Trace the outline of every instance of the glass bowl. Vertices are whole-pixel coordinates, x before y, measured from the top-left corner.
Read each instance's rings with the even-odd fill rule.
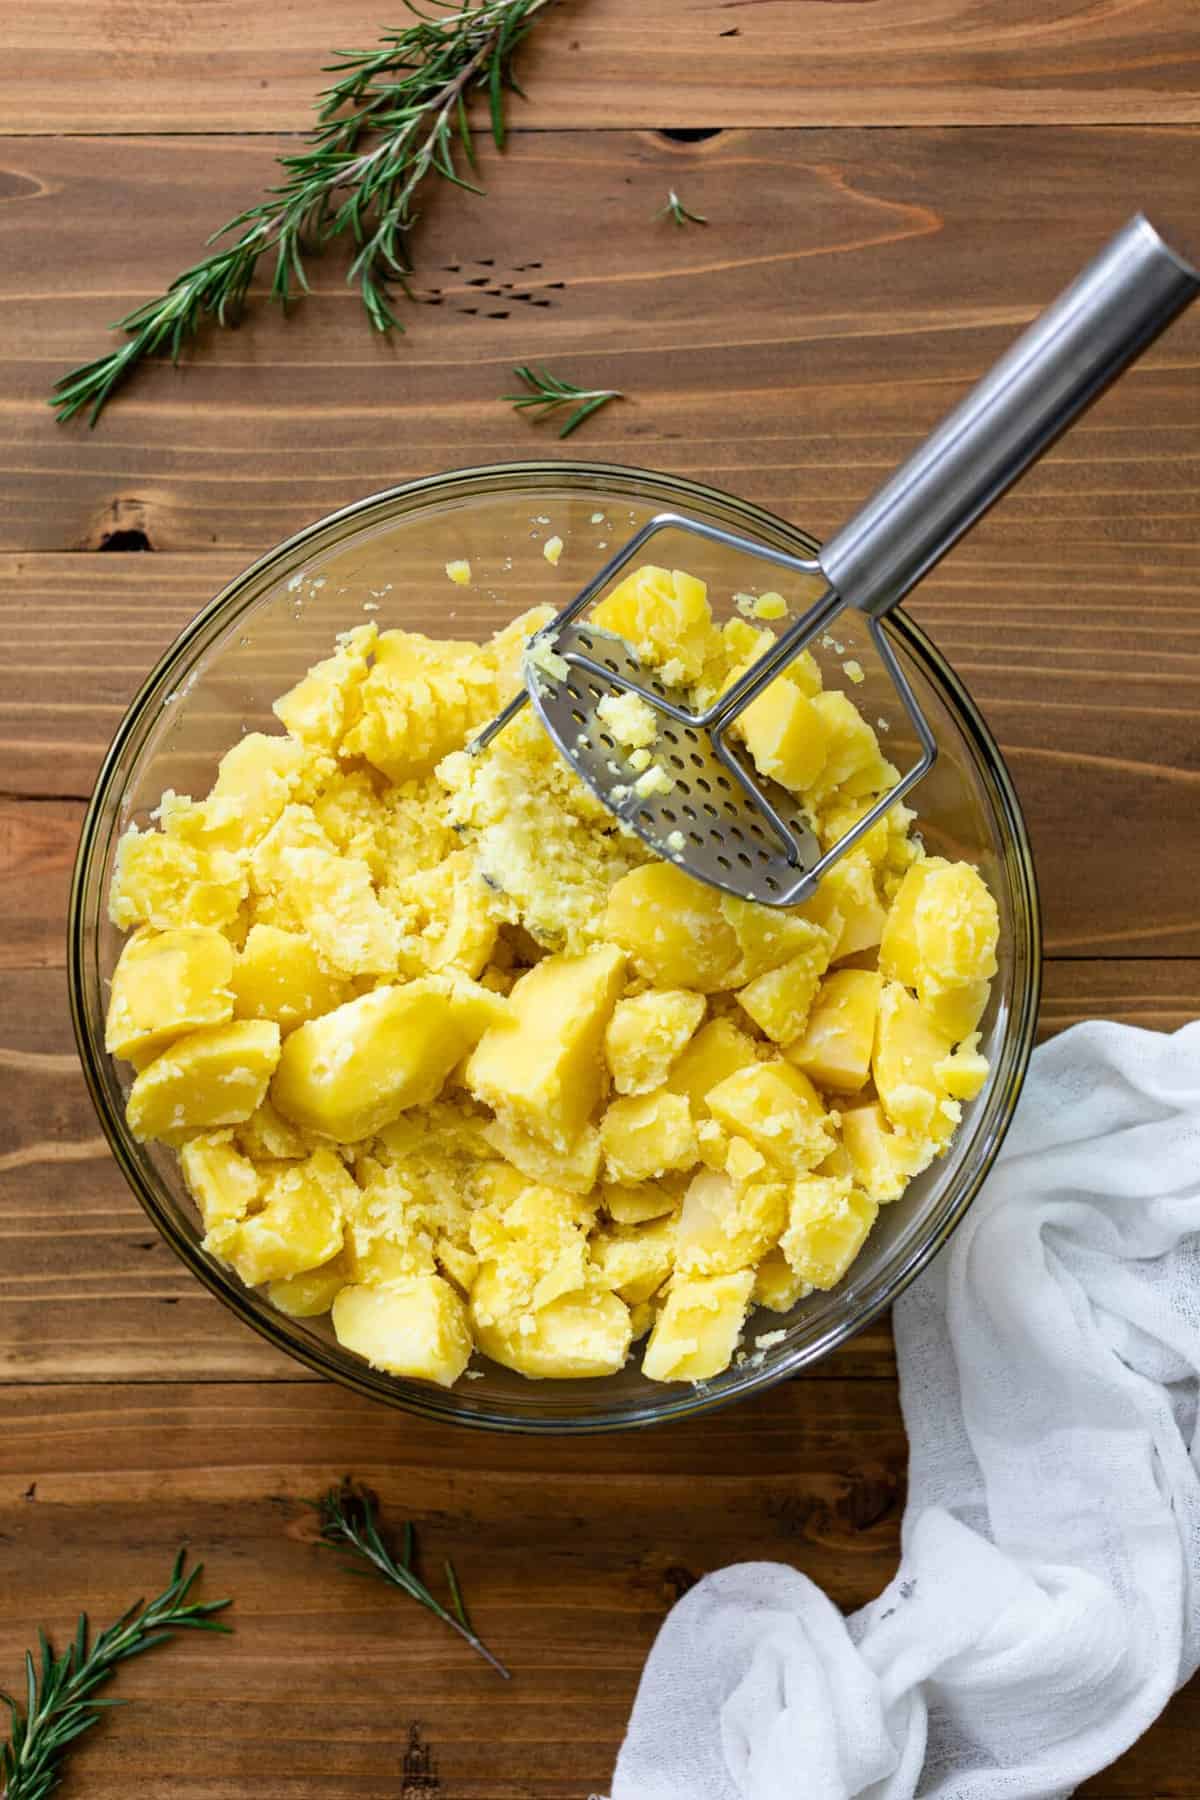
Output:
[[[106,989],[122,942],[107,916],[107,895],[117,838],[132,821],[144,825],[164,790],[206,793],[219,757],[246,729],[277,729],[270,702],[330,648],[336,633],[368,618],[437,635],[485,635],[539,600],[559,605],[650,515],[668,508],[731,529],[803,558],[816,553],[812,538],[768,513],[708,487],[662,474],[600,464],[542,461],[470,469],[420,480],[363,500],[307,528],[254,564],[205,607],[167,652],[134,699],[104,761],[83,827],[69,904],[69,976],[73,1020],[86,1080],[113,1153],[143,1207],[182,1260],[234,1313],[278,1348],[361,1393],[430,1417],[476,1426],[531,1432],[607,1431],[695,1414],[795,1374],[842,1343],[889,1304],[946,1241],[983,1182],[1011,1120],[1033,1042],[1040,982],[1040,928],[1029,842],[1015,792],[997,746],[961,684],[922,632],[902,612],[888,625],[891,641],[938,739],[939,761],[913,796],[928,849],[977,863],[999,903],[999,970],[982,1030],[992,1072],[945,1155],[886,1209],[842,1285],[801,1302],[787,1317],[765,1312],[750,1320],[745,1338],[782,1331],[783,1337],[703,1385],[661,1385],[646,1380],[633,1359],[619,1375],[593,1380],[535,1382],[484,1361],[482,1377],[447,1391],[380,1373],[338,1345],[327,1320],[296,1321],[279,1313],[201,1249],[198,1219],[171,1151],[134,1141],[123,1120],[128,1075],[103,1050]],[[713,596],[747,587],[746,562],[690,538],[685,565],[708,577]],[[854,697],[869,715],[886,714],[891,698],[872,669]],[[473,565],[470,588],[450,585],[443,565],[460,557]],[[567,546],[557,569],[541,553],[552,532]],[[833,653],[867,657],[841,626]],[[903,767],[900,727],[886,748]]]

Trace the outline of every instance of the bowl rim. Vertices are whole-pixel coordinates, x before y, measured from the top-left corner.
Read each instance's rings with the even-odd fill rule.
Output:
[[[293,563],[314,540],[400,500],[412,510],[425,498],[448,498],[459,488],[482,491],[565,480],[581,487],[635,492],[647,482],[738,513],[747,526],[790,540],[806,556],[816,556],[820,541],[768,509],[687,477],[634,465],[553,457],[463,466],[380,489],[306,525],[247,565],[215,594],[173,639],[133,694],[101,762],[84,815],[73,865],[66,922],[68,991],[73,1033],[89,1096],[117,1164],[142,1208],[183,1263],[238,1319],[275,1348],[324,1377],[376,1401],[443,1423],[532,1436],[592,1435],[645,1428],[714,1411],[794,1377],[848,1341],[895,1301],[950,1239],[991,1171],[1013,1118],[1034,1045],[1042,985],[1042,919],[1032,849],[1020,802],[1000,748],[963,683],[921,627],[898,608],[887,622],[948,703],[1013,832],[1010,845],[1025,901],[1024,983],[1008,1029],[1017,1035],[1000,1110],[977,1163],[938,1229],[913,1244],[880,1292],[851,1317],[831,1325],[817,1341],[755,1369],[746,1363],[741,1380],[713,1393],[700,1383],[680,1393],[664,1384],[662,1400],[629,1417],[600,1411],[563,1418],[521,1417],[485,1406],[455,1407],[448,1392],[411,1381],[400,1391],[395,1379],[361,1361],[334,1357],[319,1340],[292,1339],[262,1308],[248,1308],[245,1293],[160,1207],[129,1152],[119,1121],[112,1117],[86,1015],[84,892],[93,838],[120,755],[142,719],[145,704],[211,621],[280,563]]]

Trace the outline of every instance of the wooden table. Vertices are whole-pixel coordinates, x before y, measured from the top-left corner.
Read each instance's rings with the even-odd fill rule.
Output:
[[[102,1619],[158,1584],[181,1540],[209,1562],[209,1590],[236,1594],[236,1637],[160,1650],[119,1679],[138,1703],[89,1739],[62,1794],[204,1800],[579,1799],[606,1782],[643,1658],[669,1602],[700,1572],[743,1556],[791,1561],[851,1608],[878,1592],[896,1563],[905,1456],[889,1331],[874,1328],[811,1376],[692,1426],[577,1443],[459,1434],[374,1408],[282,1361],[199,1290],[155,1236],[111,1164],[77,1071],[64,1000],[64,899],[75,838],[98,760],[134,687],[176,630],[238,567],[305,522],[373,489],[431,470],[558,447],[496,400],[527,358],[626,391],[568,449],[714,480],[821,531],[835,525],[1137,203],[1196,224],[1200,60],[1195,1],[725,0],[567,0],[527,45],[510,152],[486,157],[487,200],[435,195],[419,243],[422,297],[395,343],[370,337],[334,258],[316,268],[316,293],[286,327],[261,304],[238,334],[210,338],[187,372],[148,371],[92,433],[55,427],[44,400],[58,373],[107,347],[104,327],[192,260],[210,229],[256,196],[307,114],[326,52],[372,39],[380,16],[365,0],[277,0],[272,4],[3,0],[10,53],[0,61],[4,512],[2,716],[0,1379],[0,1685],[10,1686],[39,1621],[61,1634],[81,1603]],[[1200,1011],[1200,640],[1196,564],[1200,527],[1199,316],[1183,322],[923,590],[914,606],[988,713],[1020,786],[1038,852],[1049,956],[1043,1029],[1097,1014],[1168,1030]],[[417,1519],[432,1569],[452,1549],[480,1626],[515,1669],[505,1687],[431,1619],[323,1560],[300,1501],[349,1468],[375,1485],[390,1516]],[[1094,1797],[1195,1796],[1200,1701],[1192,1690],[1088,1793]],[[651,217],[672,185],[712,223],[682,232]]]

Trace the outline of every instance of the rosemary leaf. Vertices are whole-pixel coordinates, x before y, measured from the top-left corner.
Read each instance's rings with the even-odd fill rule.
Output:
[[[709,222],[706,216],[690,210],[683,203],[674,189],[670,189],[666,204],[655,214],[656,218],[669,217],[677,226],[684,226],[688,223],[705,225]]]
[[[324,1544],[353,1551],[367,1566],[363,1573],[372,1571],[448,1625],[505,1679],[510,1679],[510,1672],[480,1639],[470,1623],[452,1565],[445,1564],[453,1611],[448,1609],[437,1600],[412,1567],[414,1538],[411,1522],[405,1525],[403,1560],[396,1562],[378,1530],[374,1498],[368,1489],[345,1476],[341,1484],[330,1488],[317,1502],[310,1503],[319,1512],[321,1540]]]
[[[558,433],[560,439],[568,436],[592,414],[611,401],[624,398],[619,390],[584,389],[546,370],[520,364],[513,371],[515,376],[526,384],[527,393],[502,396],[515,410],[534,409],[543,417],[556,412],[561,407],[572,405],[574,409]]]
[[[479,89],[486,95],[491,135],[500,149],[506,141],[506,96],[520,91],[512,75],[511,60],[535,18],[555,0],[471,0],[427,10],[408,0],[414,23],[385,33],[373,50],[340,52],[324,72],[337,78],[318,97],[315,121],[300,150],[278,157],[279,179],[261,201],[235,216],[209,238],[209,246],[237,236],[178,275],[165,292],[135,308],[112,326],[129,337],[123,346],[68,373],[57,382],[50,402],[61,423],[86,410],[91,426],[115,391],[142,360],[165,351],[175,360],[208,318],[225,327],[236,323],[261,258],[274,256],[270,296],[283,310],[309,289],[304,257],[337,237],[350,236],[357,250],[346,279],[357,287],[370,324],[380,332],[404,329],[390,302],[395,286],[411,298],[409,237],[419,217],[418,201],[425,179],[431,175],[476,193],[483,191],[459,174],[455,156],[476,163],[467,96]]]
[[[26,1689],[24,1704],[0,1690],[0,1700],[11,1716],[9,1741],[0,1747],[0,1800],[45,1800],[61,1779],[66,1751],[84,1733],[98,1723],[105,1709],[125,1703],[118,1700],[92,1698],[94,1689],[113,1674],[120,1663],[170,1639],[178,1630],[193,1629],[227,1633],[231,1628],[214,1617],[231,1603],[228,1599],[201,1603],[190,1599],[191,1589],[204,1568],[200,1563],[184,1575],[185,1550],[178,1551],[166,1589],[149,1602],[137,1601],[90,1643],[87,1615],[81,1612],[71,1646],[56,1658],[44,1631],[38,1631],[39,1660],[25,1653]]]

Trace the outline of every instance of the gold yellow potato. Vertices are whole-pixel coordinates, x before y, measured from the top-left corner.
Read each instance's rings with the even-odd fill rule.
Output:
[[[699,1152],[689,1104],[685,1097],[662,1090],[653,1094],[625,1097],[611,1102],[600,1124],[600,1135],[607,1179],[619,1184],[635,1184],[694,1166]]]
[[[652,1330],[643,1359],[643,1373],[654,1381],[696,1381],[710,1378],[728,1367],[748,1310],[755,1277],[749,1269],[709,1276],[676,1276]]]
[[[472,983],[431,976],[402,985],[380,987],[298,1028],[285,1041],[271,1090],[272,1103],[284,1118],[337,1142],[353,1143],[380,1131],[407,1108],[435,1099],[450,1071],[496,1018],[504,1016],[505,1001]]]
[[[713,992],[725,985],[738,960],[739,942],[723,911],[721,895],[668,863],[652,863],[632,871],[610,889],[604,923],[605,935],[628,951],[640,975],[663,988],[685,987],[701,993]]]
[[[787,1226],[781,1237],[779,1248],[796,1275],[814,1289],[829,1290],[843,1278],[860,1250],[878,1214],[878,1204],[845,1180],[808,1176],[794,1182],[789,1199]]]
[[[730,1131],[746,1138],[777,1166],[799,1171],[814,1167],[833,1149],[834,1138],[828,1115],[815,1088],[805,1075],[785,1062],[777,1060],[737,1072],[708,1092],[707,1103],[714,1118]]]
[[[863,1088],[870,1073],[882,979],[874,970],[847,969],[833,971],[822,981],[803,1034],[784,1050],[788,1061],[807,1075],[816,1085],[835,1094],[855,1094]]]
[[[219,1224],[209,1231],[203,1243],[219,1258],[231,1265],[247,1285],[255,1286],[301,1274],[325,1264],[342,1249],[345,1209],[352,1196],[353,1182],[332,1150],[318,1150],[303,1163],[284,1165],[266,1178],[261,1189],[261,1209],[243,1219]]]
[[[273,1019],[284,1034],[311,1018],[334,1009],[350,997],[349,979],[332,971],[323,962],[311,938],[302,933],[283,931],[270,925],[257,924],[252,926],[232,968],[231,983],[238,1018]]]
[[[520,978],[511,991],[503,1019],[483,1036],[465,1068],[465,1082],[477,1099],[558,1149],[567,1149],[576,1140],[602,1095],[605,1077],[602,1051],[604,1034],[625,980],[625,955],[611,944],[577,957],[551,956]]]
[[[143,1066],[176,1038],[197,1027],[224,1023],[234,1015],[234,995],[231,984],[235,955],[228,939],[217,930],[188,927],[161,932],[143,929],[127,940],[114,971],[106,1023],[105,1045],[109,1053]]]
[[[653,989],[618,1002],[607,1028],[604,1041],[605,1058],[617,1093],[624,1095],[646,1094],[663,1085],[672,1067],[704,1018],[705,1006],[702,996],[690,991]]]
[[[133,1135],[141,1141],[158,1138],[179,1141],[185,1133],[238,1123],[249,1118],[263,1099],[280,1056],[280,1027],[268,1021],[238,1021],[200,1029],[178,1040],[146,1066],[134,1082],[127,1103],[127,1119]]]
[[[996,966],[997,908],[975,868],[924,855],[913,810],[895,801],[803,906],[781,911],[717,892],[655,857],[567,765],[527,707],[480,753],[466,746],[522,682],[527,640],[553,618],[545,606],[513,620],[485,644],[359,625],[275,704],[281,732],[244,734],[222,757],[208,795],[164,794],[148,828],[128,831],[116,847],[109,916],[130,937],[113,974],[106,1041],[135,1071],[126,1111],[132,1133],[174,1146],[212,1253],[293,1320],[324,1319],[347,1350],[404,1379],[455,1383],[474,1349],[530,1379],[611,1377],[635,1354],[650,1380],[706,1381],[731,1363],[752,1305],[782,1313],[844,1279],[884,1204],[949,1147],[960,1117],[989,1077],[979,1032]],[[823,846],[833,846],[899,778],[849,696],[806,652],[755,701],[737,730],[752,762],[796,793]],[[789,608],[779,595],[735,596],[734,615],[718,626],[702,580],[647,565],[624,578],[598,609],[598,628],[627,633],[644,663],[697,707],[708,705],[775,641]],[[606,700],[604,726],[634,779],[653,779],[659,720],[638,698]],[[562,678],[549,640],[536,679]],[[763,1363],[771,1338],[737,1357]]]
[[[448,1388],[463,1374],[474,1348],[463,1301],[453,1287],[437,1274],[403,1277],[379,1287],[345,1285],[332,1301],[333,1327],[340,1344],[362,1356],[372,1366],[398,1376],[427,1381]]]

